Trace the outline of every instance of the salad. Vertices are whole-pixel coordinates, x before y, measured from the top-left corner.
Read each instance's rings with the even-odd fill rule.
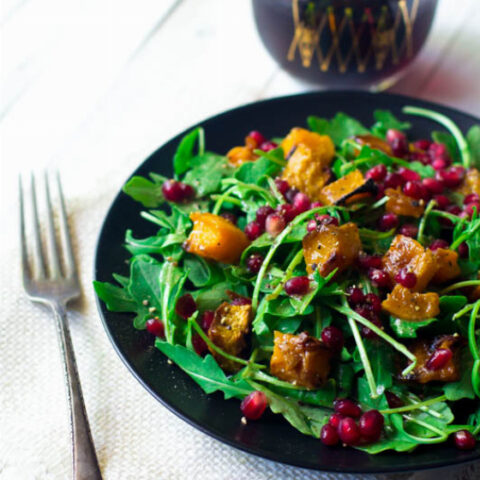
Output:
[[[459,449],[473,449],[480,434],[480,125],[475,125],[464,135],[450,119],[434,111],[406,106],[403,114],[423,116],[439,123],[444,129],[431,132],[432,140],[407,138],[410,123],[400,120],[387,110],[375,110],[372,128],[341,112],[332,119],[308,117],[308,128],[293,127],[284,137],[268,139],[256,130],[249,133],[242,144],[223,154],[206,151],[203,129],[197,127],[182,139],[173,158],[174,179],[152,172],[149,178],[133,176],[122,190],[145,207],[140,215],[151,224],[152,236],[138,239],[130,229],[126,231],[125,246],[131,255],[129,276],[113,274],[114,283],[95,282],[95,291],[110,311],[130,313],[135,328],[148,330],[157,348],[186,373],[206,392],[240,400],[238,422],[261,421],[262,415],[280,414],[295,428],[329,446],[350,446],[374,454],[387,450],[410,451],[416,447],[449,441]]]

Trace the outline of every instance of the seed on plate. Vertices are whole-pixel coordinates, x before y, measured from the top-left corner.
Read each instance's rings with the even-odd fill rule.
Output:
[[[341,441],[348,445],[355,445],[360,439],[360,431],[354,419],[350,417],[346,417],[340,421],[338,429],[338,433]]]
[[[247,419],[252,420],[256,420],[260,418],[263,414],[268,404],[267,398],[264,392],[258,391],[254,391],[245,397],[242,401],[240,407],[241,412]]]
[[[376,441],[380,436],[383,428],[384,422],[384,418],[382,414],[377,410],[370,410],[364,413],[363,413],[359,420],[359,429],[362,436],[366,437],[370,441]]]
[[[163,322],[157,319],[153,318],[147,320],[146,324],[146,328],[148,332],[157,337],[162,338],[165,336],[165,331]]]
[[[338,444],[339,442],[339,437],[337,429],[332,426],[333,425],[327,424],[322,427],[321,432],[320,438],[322,443],[327,446],[333,446]]]
[[[346,416],[356,418],[360,417],[362,413],[361,409],[358,404],[349,399],[345,398],[339,398],[334,401],[334,409],[336,413]]]
[[[476,440],[472,433],[466,430],[461,430],[456,432],[455,432],[453,436],[456,447],[461,450],[470,450],[474,449],[476,444]]]

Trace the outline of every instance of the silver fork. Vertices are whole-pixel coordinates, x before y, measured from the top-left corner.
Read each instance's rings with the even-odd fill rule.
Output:
[[[25,214],[23,190],[21,176],[19,180],[20,227],[23,284],[28,297],[33,301],[47,306],[52,310],[56,321],[56,328],[61,352],[63,357],[65,380],[70,410],[70,418],[73,452],[73,480],[101,480],[101,475],[97,460],[86,413],[70,334],[66,314],[66,306],[69,301],[79,297],[81,293],[79,280],[75,264],[68,225],[64,199],[58,173],[56,173],[60,203],[59,210],[61,246],[57,243],[56,239],[48,175],[45,173],[45,191],[47,207],[46,235],[47,257],[43,252],[40,233],[34,175],[31,176],[31,190],[33,226],[33,249],[31,254],[33,266],[29,264],[25,226]],[[65,263],[64,273],[61,266],[60,253],[62,246]]]

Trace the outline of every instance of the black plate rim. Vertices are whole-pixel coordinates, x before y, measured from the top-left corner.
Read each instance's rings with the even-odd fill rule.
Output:
[[[107,336],[115,351],[134,378],[159,402],[178,417],[196,429],[213,438],[236,449],[261,458],[287,465],[314,471],[350,474],[385,474],[432,470],[459,465],[466,465],[480,460],[480,450],[466,458],[460,458],[448,461],[440,460],[431,465],[396,467],[386,467],[369,469],[347,468],[337,468],[333,465],[324,465],[320,468],[310,465],[303,464],[299,461],[287,461],[267,450],[260,451],[221,435],[211,430],[206,426],[196,422],[188,413],[179,411],[173,403],[167,401],[152,388],[131,363],[113,337],[112,332],[104,314],[103,303],[93,290],[99,315]],[[405,103],[412,102],[421,107],[435,110],[439,108],[456,115],[460,114],[475,123],[480,123],[480,119],[466,112],[438,103],[420,99],[410,96],[385,92],[375,93],[359,90],[316,90],[297,94],[285,95],[247,103],[221,112],[197,122],[162,144],[137,166],[135,170],[128,176],[127,180],[133,176],[161,150],[172,143],[177,143],[186,134],[196,127],[211,121],[218,121],[223,117],[252,107],[291,99],[307,97],[320,97],[324,95],[363,96],[374,99],[380,96],[404,101]],[[97,280],[98,267],[101,261],[99,257],[99,247],[101,240],[105,233],[107,221],[123,193],[121,188],[110,205],[104,218],[96,242],[95,255],[93,269],[93,279]]]

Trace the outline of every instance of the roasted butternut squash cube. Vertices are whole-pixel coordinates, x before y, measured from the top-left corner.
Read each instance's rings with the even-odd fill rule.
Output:
[[[332,354],[330,350],[319,340],[310,336],[305,332],[296,335],[274,331],[274,350],[270,362],[270,373],[280,379],[297,385],[312,389],[321,386],[327,379],[330,369],[330,361]]]
[[[420,321],[436,317],[440,313],[439,302],[439,298],[438,294],[433,292],[425,293],[421,293],[413,292],[407,288],[397,284],[392,291],[382,303],[382,309],[397,318],[408,321]]]
[[[318,199],[325,205],[331,205],[343,203],[351,203],[371,194],[377,191],[373,179],[365,179],[360,170],[355,170],[322,188]]]
[[[224,302],[216,309],[212,323],[208,330],[208,336],[214,344],[228,354],[239,357],[245,350],[247,346],[247,340],[250,329],[252,311],[250,305],[234,305]],[[235,372],[241,369],[243,365],[228,359],[218,353],[209,347],[210,351],[219,364],[221,368],[228,372]]]
[[[209,213],[194,212],[190,214],[190,218],[194,223],[192,230],[184,245],[184,249],[188,252],[205,258],[214,260],[228,264],[237,264],[244,249],[249,245],[249,241],[245,233],[223,217]]]
[[[282,173],[282,178],[288,182],[290,186],[295,188],[304,193],[312,200],[318,200],[320,192],[323,186],[330,178],[331,173],[328,167],[330,161],[325,152],[322,156],[316,156],[313,149],[303,144],[298,144],[289,159]]]
[[[390,145],[384,140],[380,138],[370,134],[366,134],[362,135],[358,135],[354,137],[355,141],[362,146],[365,145],[371,148],[380,150],[387,154],[387,155],[392,156],[393,154]]]
[[[425,208],[425,204],[424,200],[420,200],[414,199],[406,195],[398,187],[397,189],[387,188],[384,193],[388,198],[385,208],[387,212],[397,214],[395,215],[408,216],[418,218],[422,216]]]
[[[432,282],[439,284],[453,279],[459,276],[461,272],[460,268],[458,265],[458,253],[450,249],[439,248],[433,251],[434,260],[436,265],[437,269],[432,279]]]
[[[463,194],[463,195],[467,195],[473,193],[480,195],[480,171],[475,168],[470,168],[467,172],[463,181],[457,191]]]
[[[226,155],[230,164],[234,166],[238,166],[246,162],[255,160],[259,157],[253,153],[253,149],[246,146],[236,146],[231,149]]]
[[[436,272],[436,266],[433,254],[430,250],[426,249],[417,241],[409,237],[401,235],[396,235],[391,244],[389,249],[384,256],[382,260],[384,268],[393,281],[396,275],[404,268],[416,274],[417,282],[415,286],[412,290],[418,292],[424,290]]]
[[[331,225],[321,225],[314,231],[307,234],[303,239],[303,250],[307,272],[311,275],[317,268],[321,276],[326,276],[336,268],[338,268],[338,272],[342,271],[354,263],[360,251],[362,246],[357,225],[351,222],[341,226]]]
[[[414,370],[406,377],[402,377],[403,379],[415,381],[421,384],[428,383],[432,381],[449,382],[454,382],[460,380],[459,359],[459,355],[462,338],[457,335],[445,335],[429,341],[423,339],[415,341],[408,349],[417,357],[417,364]],[[427,369],[427,363],[430,357],[435,350],[440,348],[452,350],[453,355],[451,359],[447,362],[445,366],[436,370]]]
[[[290,157],[297,146],[301,144],[310,149],[312,153],[312,161],[319,162],[325,167],[331,163],[335,153],[335,148],[333,143],[329,136],[319,134],[303,128],[294,127],[280,144],[287,159]]]

